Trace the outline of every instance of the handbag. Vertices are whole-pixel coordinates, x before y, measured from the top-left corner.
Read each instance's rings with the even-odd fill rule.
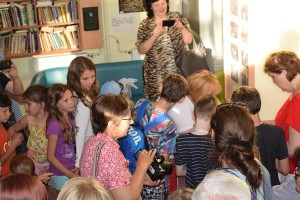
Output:
[[[183,48],[182,52],[181,61],[181,68],[184,76],[187,77],[196,72],[202,69],[210,71],[213,71],[213,65],[212,50],[208,48],[205,47],[203,42],[200,37],[200,42],[198,46],[193,36],[192,48],[190,48],[187,44],[187,48]],[[177,60],[180,62],[180,59]]]
[[[101,151],[103,147],[106,144],[104,143],[100,143],[96,146],[95,150],[94,159],[93,157],[92,172],[92,176],[91,178],[96,180],[97,178],[98,164],[100,156]]]

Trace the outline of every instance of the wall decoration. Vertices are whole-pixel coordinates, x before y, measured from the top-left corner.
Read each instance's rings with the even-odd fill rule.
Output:
[[[145,10],[143,4],[143,0],[119,0],[119,7],[120,13],[124,13],[137,12],[141,12]]]
[[[253,65],[249,66],[248,59],[248,51],[249,47],[248,42],[248,0],[231,0],[224,4],[224,26],[227,31],[224,32],[224,41],[227,41],[224,45],[225,49],[224,55],[225,55],[224,63],[225,73],[225,97],[227,100],[230,99],[232,92],[238,87],[242,85],[252,85],[254,81],[252,70]]]

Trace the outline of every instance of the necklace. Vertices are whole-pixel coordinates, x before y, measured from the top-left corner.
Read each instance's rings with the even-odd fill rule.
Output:
[[[191,132],[200,133],[207,133],[205,134],[209,133],[209,130],[199,129],[195,129]]]

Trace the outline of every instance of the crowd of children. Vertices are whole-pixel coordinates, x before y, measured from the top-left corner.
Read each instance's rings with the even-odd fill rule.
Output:
[[[220,199],[233,197],[237,199],[280,199],[280,192],[288,194],[292,198],[300,198],[300,161],[293,164],[292,170],[287,160],[295,155],[290,155],[292,140],[287,146],[285,130],[278,126],[264,124],[259,117],[261,102],[258,90],[248,86],[242,86],[233,91],[231,103],[221,103],[216,96],[222,91],[219,82],[211,72],[202,70],[191,75],[187,79],[178,74],[170,74],[161,82],[159,99],[153,102],[141,99],[131,108],[130,103],[122,94],[98,94],[99,88],[95,66],[89,58],[77,57],[71,62],[67,76],[67,84],[54,84],[49,88],[39,85],[31,85],[23,92],[22,100],[27,114],[7,129],[3,126],[11,116],[11,100],[6,94],[0,93],[0,176],[0,194],[12,199],[25,191],[33,199],[111,199],[180,199],[182,195],[187,199],[197,199],[208,198],[213,192]],[[149,124],[155,122],[156,126],[143,130],[145,138],[144,142],[146,149],[136,154],[135,170],[130,173],[128,161],[119,149],[118,139],[127,137],[128,130],[135,122],[136,118],[140,118],[141,126],[145,127]],[[22,142],[24,138],[20,131],[24,129],[28,130],[27,152],[16,155],[16,149]],[[295,176],[289,175],[296,179],[286,182],[286,188],[292,186],[294,190],[283,190],[278,173],[286,176],[291,169]],[[161,156],[165,162],[173,163],[173,173],[166,173],[163,165],[152,162]],[[185,189],[177,188],[177,177],[185,177]],[[270,67],[265,70],[275,80],[276,75]],[[37,176],[27,186],[22,179],[31,180],[33,176]],[[9,194],[8,187],[20,193]],[[158,174],[158,179],[153,176],[153,169]],[[276,81],[282,88],[284,82]],[[296,158],[300,156],[300,152],[297,148]],[[293,130],[289,134],[295,138]],[[17,189],[15,184],[20,179]],[[219,192],[225,189],[225,193]]]

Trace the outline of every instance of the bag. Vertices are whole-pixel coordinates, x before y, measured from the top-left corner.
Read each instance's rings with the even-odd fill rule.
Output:
[[[200,37],[200,41],[199,45],[197,45],[195,40],[193,36],[192,48],[191,50],[188,46],[188,50],[184,48],[182,51],[182,55],[181,58],[176,59],[176,62],[180,62],[181,59],[181,66],[183,75],[186,77],[190,76],[193,73],[202,69],[210,71],[213,71],[213,65],[212,50],[208,48],[205,47],[203,42]]]
[[[137,116],[134,124],[131,125],[128,131],[128,134],[124,137],[119,140],[118,143],[122,152],[124,156],[129,162],[129,169],[132,174],[134,173],[136,165],[136,160],[135,155],[140,149],[145,150],[143,149],[149,150],[149,147],[147,139],[144,133],[148,131],[167,119],[169,119],[169,116],[165,114],[158,117],[144,126],[143,127],[142,122],[143,116],[147,107],[151,102],[150,100],[145,100],[141,105],[139,109],[138,110]]]
[[[105,144],[106,143],[100,143],[96,146],[95,151],[95,153],[93,158],[92,169],[92,176],[91,178],[96,180],[97,179],[98,165],[99,160],[101,151],[102,149]]]

